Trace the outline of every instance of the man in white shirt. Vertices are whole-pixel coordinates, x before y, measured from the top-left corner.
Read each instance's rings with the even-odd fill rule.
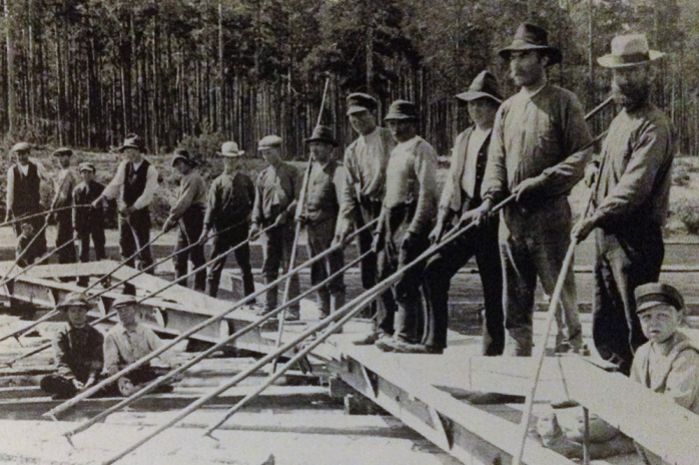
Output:
[[[52,156],[58,160],[59,168],[59,172],[54,184],[55,188],[55,192],[51,208],[54,209],[68,207],[73,205],[72,193],[77,184],[77,178],[70,168],[70,164],[73,153],[71,149],[67,147],[61,147],[53,152]],[[72,209],[66,209],[54,213],[57,228],[56,247],[60,247],[73,238],[73,232]],[[62,248],[58,253],[58,257],[59,263],[73,263],[77,261],[77,256],[74,244],[71,244]]]
[[[427,308],[426,345],[437,348],[446,348],[448,313],[448,295],[451,278],[475,255],[482,283],[484,294],[484,316],[482,354],[489,356],[502,354],[505,341],[502,300],[502,281],[498,242],[498,218],[493,219],[470,230],[442,248],[428,260],[423,277],[423,289]],[[482,71],[474,79],[466,92],[456,95],[458,99],[467,103],[472,125],[456,137],[452,151],[449,172],[441,195],[436,225],[430,234],[430,239],[433,243],[439,241],[444,232],[462,215],[481,204],[480,189],[486,165],[491,130],[496,112],[502,100],[495,77],[489,71]],[[464,226],[468,222],[463,222],[458,226]]]
[[[134,134],[129,134],[122,145],[117,150],[123,154],[124,159],[119,165],[112,181],[107,185],[102,193],[92,204],[97,209],[103,198],[114,199],[118,197],[120,242],[121,255],[125,259],[131,256],[140,248],[138,268],[144,269],[150,266],[153,262],[150,246],[150,236],[151,220],[149,210],[149,206],[158,187],[158,174],[156,168],[143,157],[140,138]],[[129,284],[125,284],[125,293],[134,293],[135,289]],[[127,261],[128,266],[134,266],[134,259]],[[153,269],[148,272],[153,273]]]

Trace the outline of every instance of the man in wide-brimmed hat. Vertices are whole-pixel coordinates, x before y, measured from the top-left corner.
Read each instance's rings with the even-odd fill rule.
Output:
[[[84,295],[77,293],[71,293],[56,307],[65,313],[67,323],[56,335],[53,346],[54,350],[54,362],[56,366],[56,373],[41,378],[40,385],[42,390],[51,394],[56,398],[68,398],[85,389],[97,381],[102,370],[103,364],[103,336],[99,331],[90,325],[87,319],[87,314],[92,306]]]
[[[141,139],[136,134],[128,134],[122,144],[117,149],[122,155],[124,159],[118,166],[115,176],[105,188],[102,194],[92,203],[96,208],[101,203],[103,198],[110,199],[119,198],[119,226],[121,255],[125,259],[132,256],[136,251],[142,249],[139,254],[139,269],[149,268],[153,261],[150,245],[150,235],[151,221],[149,207],[158,188],[158,174],[156,168],[144,158]],[[135,288],[130,284],[126,284],[124,292],[135,293]],[[134,259],[127,261],[128,266],[134,266]],[[151,268],[150,273],[154,272]]]
[[[374,242],[374,249],[379,251],[378,263],[380,280],[386,278],[414,259],[429,246],[428,236],[435,218],[438,198],[436,175],[437,165],[437,154],[433,147],[417,134],[417,109],[414,103],[404,100],[396,100],[391,105],[385,119],[397,144],[392,150],[386,173],[386,192]],[[380,338],[375,344],[383,351],[426,353],[440,353],[444,349],[438,345],[425,345],[423,339],[423,323],[420,287],[422,267],[416,266],[405,273],[391,289],[398,307],[395,317],[393,336]]]
[[[78,182],[77,177],[71,169],[71,160],[74,152],[68,147],[60,147],[53,152],[52,156],[57,160],[59,167],[58,175],[54,179],[54,197],[51,205],[51,209],[55,209],[65,207],[69,207],[73,205],[72,193]],[[73,217],[71,209],[68,209],[59,211],[54,214],[57,228],[56,247],[59,247],[73,238]],[[74,263],[77,258],[75,246],[72,243],[67,246],[61,248],[58,252],[58,257],[59,263]]]
[[[198,163],[187,149],[175,149],[171,164],[181,175],[180,183],[175,203],[171,208],[169,215],[162,228],[165,232],[178,224],[177,242],[174,250],[179,253],[174,257],[176,279],[184,279],[180,284],[186,286],[188,281],[183,278],[188,272],[188,261],[192,262],[194,269],[201,267],[205,263],[204,252],[204,245],[200,240],[203,227],[207,190],[205,183],[197,168]],[[206,270],[202,269],[195,273],[194,289],[204,293],[206,281]]]
[[[641,284],[657,281],[664,256],[662,230],[667,218],[672,163],[674,156],[674,141],[670,122],[666,115],[648,100],[652,81],[652,64],[664,54],[650,49],[645,34],[618,35],[611,42],[611,53],[598,58],[599,65],[612,70],[612,95],[623,108],[610,125],[600,157],[594,163],[596,178],[593,185],[595,211],[576,228],[574,234],[575,240],[583,240],[594,228],[597,247],[595,267],[595,297],[593,311],[593,336],[596,347],[601,356],[619,364],[622,371],[628,373],[635,349],[645,341],[635,309],[634,289]]]
[[[498,220],[495,218],[461,236],[441,249],[427,261],[423,277],[423,290],[427,307],[426,346],[445,348],[447,343],[448,293],[451,279],[472,257],[476,257],[484,293],[484,319],[482,353],[486,355],[500,355],[504,347],[504,320],[502,302],[502,280],[498,244]],[[485,69],[475,77],[466,92],[458,94],[455,98],[467,104],[472,125],[456,137],[451,155],[449,172],[441,195],[436,224],[430,235],[431,242],[437,242],[448,228],[465,214],[467,215],[481,203],[480,189],[486,164],[491,131],[496,112],[502,101],[496,78]]]
[[[247,243],[239,247],[236,246],[248,238],[250,226],[250,218],[255,196],[255,188],[252,179],[240,169],[240,161],[245,152],[241,150],[235,141],[228,141],[223,143],[218,154],[224,161],[224,170],[212,183],[207,194],[207,207],[204,219],[204,226],[200,240],[203,244],[214,229],[217,234],[213,237],[213,249],[211,253],[211,258],[217,257],[232,248],[237,247],[234,253],[243,279],[243,287],[245,296],[252,294],[254,290],[254,281],[250,261],[250,248]],[[210,265],[207,274],[207,292],[210,296],[217,297],[222,271],[228,256],[224,256]]]
[[[302,182],[301,172],[281,159],[281,150],[282,138],[275,135],[267,135],[258,142],[258,149],[268,166],[259,173],[255,184],[256,192],[251,221],[250,236],[255,238],[262,229],[273,225],[277,225],[263,234],[264,263],[262,267],[267,285],[277,279],[280,267],[288,271],[294,239],[294,217]],[[268,287],[263,312],[273,311],[277,306],[278,285]],[[284,317],[289,320],[300,320],[300,306],[297,302],[290,306]],[[291,276],[289,300],[298,295],[299,289],[298,275]]]
[[[43,211],[44,209],[40,203],[40,190],[41,182],[52,182],[42,163],[37,160],[29,160],[32,147],[28,142],[23,141],[14,144],[9,153],[12,163],[7,172],[6,203],[7,208],[5,221],[17,219]],[[46,251],[46,240],[43,226],[46,217],[36,216],[25,221],[32,227],[33,232],[30,241],[31,250],[26,252],[25,256],[37,257],[42,256]],[[23,222],[17,221],[13,225],[16,237],[23,235],[22,226]],[[17,256],[19,259],[19,250]]]
[[[347,116],[352,127],[358,136],[345,150],[343,162],[345,177],[336,229],[335,243],[342,243],[353,228],[360,228],[380,215],[386,180],[386,168],[390,154],[395,142],[389,130],[377,124],[378,103],[375,98],[368,94],[356,91],[346,96]],[[391,292],[385,292],[377,305],[372,303],[370,311],[376,315],[376,325],[370,334],[356,341],[357,344],[372,344],[384,334],[393,334],[393,317],[396,305]],[[366,290],[377,284],[377,258],[375,253],[370,253],[360,263],[362,285]],[[372,241],[371,230],[365,230],[358,234],[357,242],[361,254],[371,251]]]
[[[345,174],[342,166],[336,161],[333,152],[338,145],[329,126],[315,126],[312,136],[305,140],[312,154],[313,164],[309,176],[305,204],[301,206],[301,219],[307,231],[310,254],[314,256],[328,249],[332,244],[335,232]],[[317,291],[319,308],[323,317],[343,306],[345,301],[345,289],[343,276],[339,275]],[[339,249],[311,266],[311,280],[314,285],[322,281],[343,267],[344,261],[343,249]]]
[[[96,260],[106,259],[105,240],[104,210],[106,207],[106,201],[102,201],[96,207],[91,204],[100,196],[104,189],[104,185],[95,180],[95,174],[96,170],[94,164],[89,162],[84,162],[79,165],[79,172],[82,180],[74,189],[72,195],[74,205],[90,205],[90,208],[73,208],[73,225],[80,244],[80,262],[90,262],[90,256],[89,250],[91,238],[94,247]],[[88,276],[81,276],[78,280],[78,285],[86,286],[89,280]]]
[[[532,319],[537,276],[547,294],[552,294],[570,242],[571,214],[568,195],[573,186],[582,179],[585,165],[591,153],[590,144],[592,137],[585,121],[582,107],[577,97],[569,91],[547,82],[546,67],[561,60],[560,52],[548,43],[546,29],[526,23],[520,25],[511,44],[500,51],[500,55],[509,61],[510,75],[520,91],[504,101],[497,113],[492,132],[482,190],[483,203],[469,216],[479,223],[486,218],[493,206],[511,194],[516,194],[516,201],[510,203],[501,212],[499,237],[504,279],[504,302],[509,353],[519,356],[530,356],[533,344]],[[574,275],[571,268],[566,276],[557,318],[558,327],[557,350],[580,350],[582,343],[581,327],[578,316]]]

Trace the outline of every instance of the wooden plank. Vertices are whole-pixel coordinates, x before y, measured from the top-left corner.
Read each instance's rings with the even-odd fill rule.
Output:
[[[112,260],[103,260],[91,262],[81,263],[58,264],[58,263],[39,265],[27,271],[24,275],[39,278],[61,278],[83,276],[101,276],[116,267],[118,263]],[[2,261],[0,264],[0,273],[5,274],[11,267],[13,262],[9,261]],[[19,271],[15,268],[15,272]]]

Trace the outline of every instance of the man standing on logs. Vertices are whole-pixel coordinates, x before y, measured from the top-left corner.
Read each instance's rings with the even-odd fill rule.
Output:
[[[95,257],[98,261],[106,258],[105,241],[104,210],[106,201],[95,207],[73,209],[73,223],[77,237],[80,242],[80,262],[90,262],[90,242],[91,238],[95,251]],[[88,162],[83,162],[78,166],[82,180],[73,191],[73,205],[91,205],[100,196],[104,189],[103,185],[95,180],[95,166]],[[82,275],[78,280],[78,285],[87,286],[90,278]]]
[[[207,189],[204,181],[196,168],[198,164],[186,149],[176,149],[173,156],[172,165],[181,175],[180,185],[176,202],[162,228],[165,232],[178,224],[178,231],[175,251],[179,252],[175,257],[175,275],[177,281],[188,274],[188,263],[189,259],[195,269],[201,267],[205,263],[204,252],[204,244],[199,241],[203,228]],[[206,276],[206,270],[203,268],[195,274],[194,289],[201,292],[205,292]],[[186,279],[179,284],[187,286]]]
[[[353,93],[347,96],[347,113],[351,126],[360,136],[345,149],[343,166],[345,174],[336,229],[335,245],[343,243],[353,227],[358,228],[379,217],[385,190],[387,164],[395,142],[389,130],[377,125],[377,101],[369,95],[362,93]],[[372,344],[383,335],[392,335],[396,305],[392,292],[387,292],[382,295],[379,311],[374,310],[377,320],[376,329],[366,337],[354,343],[360,344]],[[363,289],[368,289],[376,285],[378,275],[376,254],[372,253],[361,261],[360,269]],[[359,251],[361,255],[372,248],[372,233],[368,230],[358,234]]]
[[[59,172],[55,180],[55,194],[52,203],[51,210],[64,207],[69,207],[73,205],[73,191],[77,184],[77,179],[73,172],[70,168],[70,164],[73,153],[71,149],[66,147],[61,147],[53,152],[52,156],[58,160],[59,166]],[[73,237],[73,220],[72,209],[66,209],[56,212],[54,215],[57,227],[56,247],[59,247],[68,241]],[[76,252],[74,244],[70,245],[59,250],[58,255],[58,259],[59,263],[72,263],[76,262]]]
[[[593,337],[596,348],[602,357],[619,365],[621,371],[628,375],[635,350],[647,340],[642,333],[633,292],[637,286],[658,280],[664,255],[662,232],[667,216],[674,148],[671,124],[667,116],[649,101],[652,78],[651,63],[665,54],[649,49],[646,37],[642,34],[616,36],[611,43],[611,53],[598,59],[599,65],[612,69],[612,92],[615,102],[624,108],[611,123],[604,143],[600,159],[596,161],[596,179],[593,186],[595,211],[574,230],[574,238],[582,241],[596,227],[595,296],[593,314]]]
[[[538,276],[546,293],[552,294],[569,245],[572,216],[567,197],[573,186],[582,179],[591,148],[584,149],[592,140],[580,102],[573,93],[547,82],[546,68],[561,61],[560,50],[548,45],[547,30],[527,23],[520,25],[511,44],[499,52],[502,58],[509,59],[510,74],[520,91],[505,101],[498,110],[492,132],[485,175],[482,188],[483,202],[470,216],[478,223],[486,219],[494,205],[511,193],[516,195],[516,202],[507,205],[500,214],[499,239],[504,281],[504,300],[509,352],[517,356],[530,356],[532,351],[534,294]],[[562,315],[559,307],[556,315],[559,329],[557,351],[579,351],[582,346],[582,336],[577,307],[574,275],[571,267],[567,274],[562,292]]]
[[[149,206],[158,187],[158,174],[156,168],[143,157],[140,138],[134,134],[128,134],[123,143],[117,150],[123,154],[124,159],[119,165],[113,179],[105,188],[102,194],[92,204],[94,208],[98,208],[103,198],[112,199],[119,197],[119,241],[122,257],[126,259],[142,248],[139,254],[139,269],[144,269],[150,266],[153,262],[150,246],[150,232],[151,222]],[[131,294],[135,293],[135,288],[127,282],[123,292]],[[132,259],[125,263],[129,266],[134,266],[134,260]]]
[[[428,237],[436,212],[438,194],[436,177],[437,155],[433,147],[417,134],[417,109],[413,103],[405,100],[396,100],[391,105],[385,119],[397,144],[392,151],[386,171],[386,192],[381,213],[374,240],[374,250],[380,250],[378,259],[379,279],[386,278],[414,259],[429,246]],[[422,268],[418,266],[406,272],[391,289],[398,307],[395,317],[395,331],[393,337],[385,336],[375,342],[381,350],[408,353],[442,353],[442,347],[423,344],[423,320],[420,288]]]
[[[42,208],[40,202],[40,188],[41,180],[49,181],[50,177],[46,173],[42,164],[38,162],[30,161],[29,157],[31,150],[31,145],[26,142],[18,142],[10,149],[10,155],[16,157],[15,163],[11,165],[7,173],[6,222],[13,218],[17,219],[41,212]],[[46,251],[46,242],[44,228],[45,217],[40,215],[26,221],[32,228],[30,251],[26,254],[32,257],[41,257]],[[13,226],[17,238],[22,234],[22,222],[16,222]]]
[[[268,166],[258,174],[255,187],[256,193],[252,214],[251,237],[256,236],[262,229],[275,224],[276,226],[263,235],[264,260],[262,269],[267,285],[278,278],[280,265],[286,272],[289,264],[294,236],[293,220],[302,182],[301,176],[297,169],[282,160],[281,155],[282,138],[275,135],[267,135],[258,142],[258,149]],[[278,286],[271,286],[266,293],[264,313],[271,311],[277,307],[278,293]],[[300,320],[300,308],[298,303],[290,306],[285,318],[290,321]],[[299,294],[299,283],[298,274],[291,277],[289,300]]]
[[[209,189],[207,200],[207,208],[204,220],[204,227],[200,241],[204,242],[213,228],[217,233],[213,240],[213,250],[211,254],[211,259],[247,240],[250,227],[250,219],[255,197],[255,186],[250,177],[239,169],[239,159],[244,155],[244,151],[239,149],[238,144],[233,141],[223,142],[219,155],[224,159],[224,172],[215,179]],[[247,243],[235,250],[235,256],[242,275],[244,293],[246,297],[254,292],[254,281],[250,261],[250,247]],[[217,296],[221,276],[227,257],[223,256],[209,267],[207,275],[207,294],[213,297]]]
[[[423,288],[427,309],[425,345],[435,350],[447,347],[448,293],[452,277],[475,255],[481,277],[485,304],[482,353],[489,356],[502,354],[504,347],[504,322],[502,302],[502,280],[498,244],[498,222],[495,217],[468,233],[463,234],[440,250],[428,260],[423,276]],[[437,242],[455,219],[479,206],[481,202],[480,191],[486,164],[491,131],[496,112],[502,101],[495,78],[489,71],[482,71],[472,82],[467,92],[457,95],[458,99],[467,103],[469,116],[474,124],[457,136],[452,151],[449,172],[441,195],[436,225],[430,235],[431,242]],[[467,214],[462,224],[471,222]]]
[[[314,130],[312,136],[306,140],[312,153],[313,163],[308,182],[305,208],[301,217],[306,228],[311,256],[315,256],[329,248],[332,244],[339,210],[339,202],[344,176],[343,167],[333,158],[333,151],[337,144],[329,127],[317,126]],[[345,301],[345,289],[343,276],[339,275],[318,291],[319,308],[323,317],[342,307]],[[324,259],[312,264],[311,275],[311,284],[317,284],[343,267],[344,257],[342,249],[338,249]]]

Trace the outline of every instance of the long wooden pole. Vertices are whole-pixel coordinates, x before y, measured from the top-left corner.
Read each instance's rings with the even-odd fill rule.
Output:
[[[301,264],[289,272],[279,277],[267,286],[247,296],[233,305],[229,308],[197,324],[143,357],[93,386],[45,413],[45,417],[53,418],[57,415],[73,407],[86,398],[94,394],[101,389],[116,381],[122,376],[142,366],[147,362],[175,346],[176,344],[209,325],[217,322],[235,310],[250,302],[266,291],[269,286],[277,285],[291,274],[296,273],[302,269],[322,259],[329,254],[335,252],[340,246],[333,246],[320,253]],[[357,234],[367,227],[373,225],[373,221],[361,228],[357,230],[352,234]]]
[[[91,206],[90,204],[81,204],[79,205],[73,205],[54,208],[16,218],[0,223],[0,227],[3,227],[13,225],[17,223],[45,215],[62,211],[75,208],[87,208]]]
[[[132,452],[159,434],[177,423],[223,392],[245,379],[260,368],[277,357],[296,347],[310,336],[322,330],[337,321],[339,324],[332,327],[332,332],[323,333],[325,338],[364,308],[369,303],[379,296],[406,272],[458,237],[472,227],[473,222],[459,230],[453,230],[444,237],[440,243],[431,246],[412,261],[374,286],[353,299],[335,312],[305,330],[291,341],[283,345],[275,351],[264,356],[247,369],[190,404],[171,419],[114,456],[106,460],[102,465],[109,465],[119,460]],[[309,352],[325,339],[318,338],[309,345],[300,350],[292,359],[294,363]],[[511,195],[494,207],[493,212],[497,211],[516,198]],[[291,359],[284,367],[291,366]],[[280,371],[273,376],[284,374]]]

